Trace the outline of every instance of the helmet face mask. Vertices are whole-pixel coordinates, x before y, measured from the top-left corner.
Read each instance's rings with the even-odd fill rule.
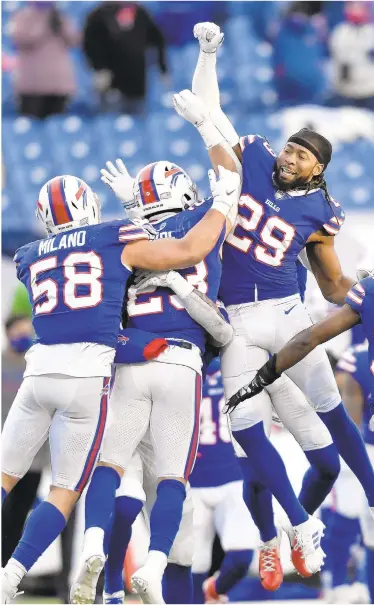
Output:
[[[132,204],[128,204],[126,208],[131,218],[148,218],[163,214],[180,212],[186,209],[197,201],[197,190],[196,186],[184,170],[171,162],[167,161],[159,161],[144,167],[138,174],[134,183],[134,199]]]
[[[81,179],[68,175],[55,177],[46,183],[41,189],[37,203],[36,216],[43,223],[48,235],[54,235],[87,225],[97,224],[101,222],[101,217],[100,202],[97,196],[87,184]]]

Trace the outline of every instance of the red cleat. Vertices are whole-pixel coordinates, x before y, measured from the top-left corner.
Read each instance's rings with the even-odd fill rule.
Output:
[[[204,582],[203,587],[204,595],[205,599],[205,603],[211,603],[209,604],[218,603],[227,603],[228,599],[226,595],[221,595],[217,593],[216,588],[216,575],[210,577]]]
[[[259,550],[259,573],[262,585],[267,591],[275,591],[279,588],[283,581],[283,571],[280,559],[279,544],[278,539],[275,538],[270,541],[263,544]]]

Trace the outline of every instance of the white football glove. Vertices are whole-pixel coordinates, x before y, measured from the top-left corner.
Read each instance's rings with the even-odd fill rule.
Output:
[[[370,419],[369,424],[369,430],[373,432],[374,432],[374,414],[373,414]]]
[[[137,271],[135,277],[134,283],[139,293],[153,287],[158,287],[169,288],[182,298],[186,297],[193,291],[194,287],[185,280],[182,275],[175,271],[163,271],[159,272]]]
[[[173,104],[175,109],[180,116],[191,123],[196,127],[204,141],[205,145],[208,150],[215,146],[223,143],[223,137],[219,130],[214,125],[209,115],[209,112],[202,100],[191,91],[187,89],[173,96]]]
[[[180,116],[191,123],[198,128],[209,117],[209,113],[202,100],[194,94],[191,90],[186,89],[173,96],[173,104],[176,111]]]
[[[128,172],[122,160],[118,159],[116,161],[117,168],[112,162],[106,162],[107,169],[101,169],[101,180],[110,187],[116,196],[121,202],[126,210],[126,204],[132,202],[134,198],[133,187],[135,179],[132,178]]]
[[[220,27],[214,23],[206,22],[203,23],[199,23],[195,25],[193,31],[194,37],[198,39],[200,46],[201,50],[206,53],[212,53],[216,52],[218,47],[223,43],[224,34],[220,32]]]
[[[226,169],[221,166],[218,166],[219,179],[217,180],[214,170],[209,170],[208,174],[209,178],[212,195],[214,199],[212,206],[212,209],[218,210],[220,212],[226,217],[232,208],[237,208],[238,204],[241,187],[241,180],[239,174]]]

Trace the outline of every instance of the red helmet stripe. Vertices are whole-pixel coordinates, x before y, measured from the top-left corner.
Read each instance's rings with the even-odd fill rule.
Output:
[[[139,176],[139,187],[142,200],[143,204],[147,204],[152,203],[159,201],[159,197],[153,180],[153,175],[155,167],[157,163],[156,162],[149,165],[142,169]]]
[[[178,172],[182,174],[182,172],[180,168],[178,167],[165,172],[165,176],[166,178],[174,174],[178,173]]]
[[[73,219],[70,210],[66,201],[65,195],[63,187],[63,178],[54,178],[50,183],[48,187],[48,193],[51,211],[55,225],[59,225],[71,222]]]

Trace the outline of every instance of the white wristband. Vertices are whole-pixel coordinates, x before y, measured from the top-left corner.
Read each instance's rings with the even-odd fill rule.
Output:
[[[206,119],[200,124],[196,126],[204,142],[206,147],[208,150],[217,145],[220,145],[224,140],[222,135],[214,125],[210,119]]]
[[[210,116],[213,123],[231,147],[235,147],[239,142],[239,136],[230,120],[222,110],[220,106],[210,111]]]
[[[211,209],[216,210],[221,213],[226,218],[231,209],[231,207],[228,203],[223,201],[219,199],[215,199],[212,204]]]

